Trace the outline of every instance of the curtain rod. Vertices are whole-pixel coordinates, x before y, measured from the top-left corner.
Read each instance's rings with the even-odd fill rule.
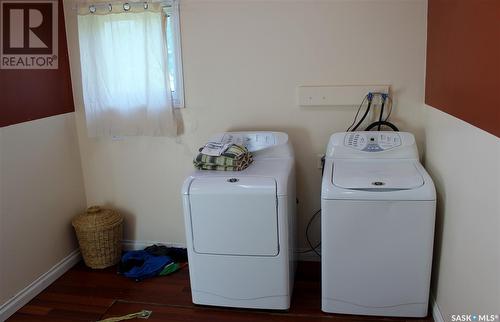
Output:
[[[85,7],[89,8],[89,11],[92,12],[92,7],[95,12],[96,8],[108,7],[111,12],[113,6],[123,6],[124,11],[128,11],[127,4],[129,9],[131,5],[132,6],[143,5],[145,10],[148,9],[149,4],[159,4],[168,7],[178,5],[179,0],[112,0],[108,1],[98,0],[77,0],[74,6],[75,11],[81,9],[79,8]]]
[[[77,0],[76,3],[77,5],[96,4],[120,3],[126,3],[124,2],[133,3],[145,3],[143,2],[152,3],[168,3],[172,4],[177,3],[180,1],[178,0],[107,0],[109,1],[103,0]]]

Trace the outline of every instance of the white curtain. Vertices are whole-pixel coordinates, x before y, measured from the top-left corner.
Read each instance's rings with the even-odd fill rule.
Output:
[[[98,12],[90,13],[89,6],[79,11],[78,22],[84,101],[88,133],[90,137],[103,136],[158,136],[175,135],[177,131],[173,108],[172,94],[168,77],[168,59],[165,26],[165,16],[162,10],[125,10],[115,7],[107,13]]]

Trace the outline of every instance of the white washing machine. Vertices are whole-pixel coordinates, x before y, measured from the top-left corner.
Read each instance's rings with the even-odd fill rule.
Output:
[[[232,172],[197,170],[185,180],[182,190],[192,297],[193,303],[207,305],[250,308],[285,310],[289,308],[293,285],[295,266],[294,253],[296,234],[296,208],[294,154],[286,133],[276,132],[228,132],[217,135],[209,141],[215,142],[244,144],[252,153],[255,161],[244,171]]]
[[[420,317],[427,316],[433,246],[436,199],[433,181],[420,163],[414,137],[411,133],[395,132],[348,132],[332,134],[327,148],[322,186],[321,214],[322,252],[322,308],[323,312],[366,315]]]

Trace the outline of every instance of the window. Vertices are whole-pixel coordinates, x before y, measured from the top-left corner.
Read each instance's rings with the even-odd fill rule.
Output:
[[[168,54],[169,75],[170,85],[174,102],[174,106],[177,108],[184,108],[184,102],[183,76],[182,65],[182,60],[180,36],[179,9],[178,3],[174,3],[174,4],[165,8],[165,13],[167,17],[166,22],[166,31]]]
[[[184,107],[182,68],[180,45],[179,8],[177,1],[121,2],[87,4],[81,3],[79,7],[78,24],[83,92],[87,125],[89,136],[162,136],[176,133],[176,123],[173,109]]]

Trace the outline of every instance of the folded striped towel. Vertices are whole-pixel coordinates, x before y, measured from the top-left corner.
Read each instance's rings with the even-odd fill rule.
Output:
[[[244,147],[236,144],[232,144],[219,156],[205,155],[207,154],[199,153],[193,161],[195,168],[202,170],[236,171],[240,171],[245,169],[253,162],[253,158],[250,152]],[[203,146],[199,151],[201,152],[203,150]]]

